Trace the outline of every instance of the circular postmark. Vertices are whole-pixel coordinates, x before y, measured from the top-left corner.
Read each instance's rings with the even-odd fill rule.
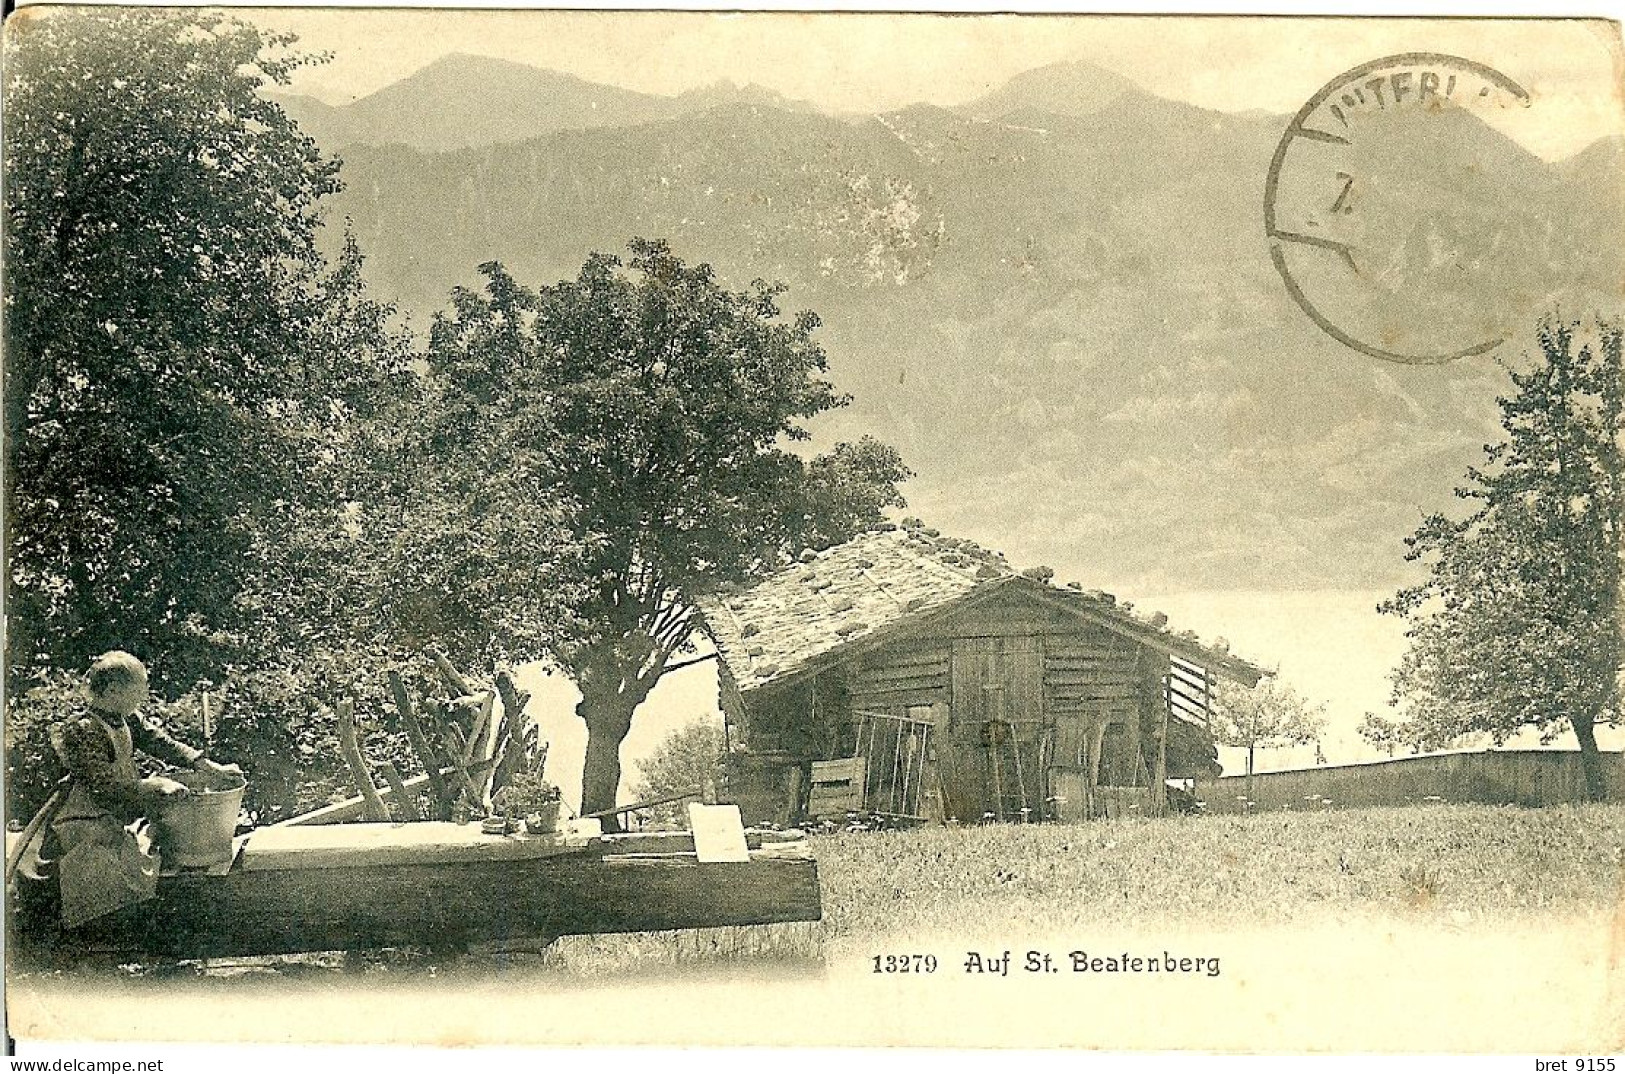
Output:
[[[1538,162],[1483,121],[1490,110],[1529,106],[1531,96],[1513,80],[1483,64],[1446,54],[1419,52],[1385,57],[1349,70],[1323,87],[1294,116],[1277,146],[1266,180],[1264,218],[1272,259],[1294,301],[1331,337],[1365,355],[1408,364],[1436,363],[1488,352],[1503,342],[1509,332],[1507,292],[1519,283],[1525,188],[1539,185]]]

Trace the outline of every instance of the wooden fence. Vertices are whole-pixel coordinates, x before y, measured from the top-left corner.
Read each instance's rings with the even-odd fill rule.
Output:
[[[1238,775],[1198,782],[1195,791],[1206,812],[1223,813],[1293,809],[1355,808],[1412,804],[1432,801],[1540,806],[1587,801],[1586,785],[1578,751],[1553,750],[1492,750],[1480,752],[1454,752],[1342,766],[1327,766],[1254,775],[1249,789],[1247,777]],[[1625,753],[1604,752],[1602,758],[1612,800],[1625,802]]]

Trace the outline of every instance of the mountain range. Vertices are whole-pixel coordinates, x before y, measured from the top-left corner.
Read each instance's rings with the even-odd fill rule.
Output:
[[[287,94],[277,97],[287,114],[323,146],[336,149],[353,144],[397,144],[429,152],[521,141],[562,131],[630,125],[672,119],[733,102],[810,112],[811,107],[754,84],[741,86],[725,81],[695,88],[676,97],[665,97],[594,83],[566,74],[494,58],[456,53],[447,55],[403,79],[347,105],[334,106],[309,96]]]
[[[710,262],[731,286],[762,277],[787,283],[786,307],[816,309],[835,380],[855,401],[814,428],[819,445],[871,433],[899,446],[913,470],[909,509],[945,530],[1104,589],[1381,588],[1409,579],[1401,542],[1425,513],[1452,506],[1451,489],[1497,435],[1495,400],[1518,348],[1430,367],[1386,364],[1337,344],[1297,307],[1274,268],[1261,221],[1265,176],[1288,117],[1215,112],[1155,96],[1122,76],[1080,63],[1037,68],[956,109],[923,104],[875,115],[829,115],[759,88],[722,84],[674,97],[654,97],[503,61],[454,55],[349,106],[282,97],[285,110],[344,162],[345,191],[331,200],[332,242],[346,220],[368,257],[369,282],[422,329],[456,285],[477,285],[476,265],[495,258],[533,286],[572,276],[590,251],[621,249],[632,236],[666,238],[685,260]],[[1568,314],[1618,299],[1621,276],[1621,151],[1617,138],[1552,166],[1463,112],[1386,131],[1399,210],[1374,233],[1409,257],[1454,257],[1470,270],[1426,298],[1439,309],[1472,302],[1528,321],[1554,303]],[[1432,167],[1445,145],[1470,169]]]

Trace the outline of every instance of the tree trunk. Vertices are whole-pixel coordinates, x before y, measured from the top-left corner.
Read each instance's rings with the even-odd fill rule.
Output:
[[[1602,760],[1594,734],[1594,721],[1589,718],[1572,717],[1571,723],[1580,747],[1580,756],[1587,787],[1588,797],[1593,801],[1605,801],[1608,796],[1608,788]]]
[[[583,774],[581,815],[599,812],[616,807],[621,771],[620,748],[631,727],[633,715],[660,677],[663,668],[647,666],[653,647],[646,637],[635,632],[593,645],[570,671],[583,696],[576,709],[589,731]],[[619,817],[604,816],[603,827],[606,832],[620,832]]]
[[[581,815],[613,808],[616,804],[621,775],[620,748],[630,729],[634,707],[619,692],[602,694],[588,692],[576,708],[588,728],[588,738],[583,773]],[[604,832],[621,831],[618,817],[607,816],[602,819]]]

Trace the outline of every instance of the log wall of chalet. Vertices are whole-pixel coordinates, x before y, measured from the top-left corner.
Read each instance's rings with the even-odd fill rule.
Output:
[[[869,784],[908,799],[927,815],[964,821],[1091,817],[1163,809],[1162,779],[1183,774],[1184,758],[1202,750],[1185,741],[1205,715],[1207,671],[1057,604],[1007,590],[895,632],[889,640],[812,668],[795,678],[741,693],[725,681],[723,701],[735,739],[727,792],[750,821],[794,822],[805,808],[811,762],[863,756],[889,740],[900,757],[866,765]],[[909,768],[922,751],[897,728],[904,721],[930,724],[924,763]],[[920,771],[930,771],[931,794],[899,794]],[[1170,769],[1166,749],[1175,734],[1181,738],[1179,773]]]
[[[845,673],[851,708],[855,711],[872,711],[904,716],[909,708],[939,703],[946,704],[950,701],[950,665],[952,649],[948,640],[940,636],[906,641],[880,649],[855,659]]]

